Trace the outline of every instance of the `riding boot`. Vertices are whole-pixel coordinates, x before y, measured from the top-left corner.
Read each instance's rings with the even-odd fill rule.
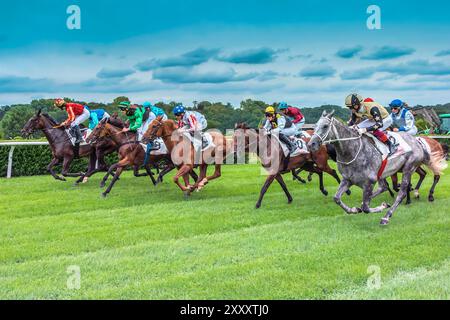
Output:
[[[284,144],[285,143],[289,150],[289,153],[293,153],[295,151],[296,147],[292,141],[285,135],[280,133],[279,136],[280,142],[281,140]]]
[[[75,144],[78,144],[82,142],[83,140],[80,128],[78,125],[74,126],[73,129],[75,134],[76,140],[75,139]]]
[[[397,145],[393,143],[390,139],[387,139],[386,143],[387,147],[388,145],[389,151],[388,157],[394,154],[397,150]]]

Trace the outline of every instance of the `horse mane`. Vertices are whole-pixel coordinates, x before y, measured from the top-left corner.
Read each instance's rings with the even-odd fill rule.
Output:
[[[56,120],[47,113],[41,113],[41,115],[50,121],[52,125],[56,125],[59,123]]]

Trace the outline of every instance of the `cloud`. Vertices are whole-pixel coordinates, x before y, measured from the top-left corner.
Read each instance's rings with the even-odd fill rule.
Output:
[[[263,48],[251,49],[232,53],[226,56],[217,57],[217,60],[225,62],[233,63],[238,64],[263,64],[272,62],[276,59],[277,55],[280,51],[276,51],[270,48],[266,47],[261,47]]]
[[[363,47],[359,45],[358,46],[343,48],[337,51],[335,55],[341,58],[348,59],[352,58],[359,54],[363,49]]]
[[[437,76],[442,75],[450,75],[450,65],[446,65],[441,62],[430,62],[427,60],[414,60],[408,62],[394,65],[390,64],[381,65],[381,66],[377,68],[377,71],[382,72],[387,72],[402,75],[433,75]]]
[[[249,80],[257,77],[259,73],[249,73],[241,75],[237,74],[235,70],[231,68],[223,71],[219,71],[199,72],[191,68],[186,68],[177,67],[173,68],[158,69],[153,72],[153,79],[168,83],[220,83],[243,81]]]
[[[313,55],[311,54],[299,54],[295,55],[292,55],[288,57],[289,62],[290,61],[298,59],[309,59],[313,57]]]
[[[143,71],[147,71],[159,68],[177,67],[182,66],[186,67],[199,65],[209,60],[214,57],[219,53],[220,49],[210,49],[198,48],[198,49],[191,51],[185,53],[179,56],[177,56],[159,59],[152,59],[144,61],[139,63],[135,66],[137,70]]]
[[[439,57],[443,56],[447,56],[450,55],[450,49],[446,50],[442,50],[436,53],[435,56]]]
[[[317,66],[312,66],[306,67],[300,71],[299,76],[306,78],[316,77],[325,78],[332,77],[336,73],[336,69],[328,65],[315,65]]]
[[[371,52],[361,57],[362,59],[369,60],[382,60],[398,58],[399,57],[409,55],[415,52],[415,49],[407,47],[400,47],[386,46],[382,46],[384,47],[377,48],[375,49]]]
[[[256,78],[257,80],[262,81],[262,82],[271,80],[275,79],[280,75],[278,72],[272,71],[264,71],[266,72],[259,73],[259,74]]]
[[[374,68],[360,68],[362,69],[357,69],[353,70],[345,71],[340,74],[341,79],[346,80],[369,79],[367,78],[369,78],[376,72]]]
[[[117,78],[123,78],[134,73],[135,71],[131,69],[113,69],[103,68],[97,73],[97,77],[102,79]]]
[[[33,92],[32,93],[45,91],[43,92],[52,92],[57,84],[53,81],[49,79],[35,79],[27,77],[9,76],[0,76],[0,92],[5,93]]]

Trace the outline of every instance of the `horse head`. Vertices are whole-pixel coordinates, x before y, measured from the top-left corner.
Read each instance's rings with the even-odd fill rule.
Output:
[[[103,138],[108,135],[108,131],[107,126],[109,122],[109,118],[105,118],[101,120],[93,130],[86,140],[87,143],[94,144],[100,139]]]
[[[42,109],[39,109],[36,114],[31,117],[26,123],[22,130],[21,131],[22,136],[24,137],[28,137],[32,134],[37,130],[43,129],[45,128],[45,124],[43,120],[41,115]]]
[[[162,137],[164,133],[164,123],[167,122],[168,124],[169,120],[164,122],[162,116],[158,116],[150,123],[147,130],[144,134],[142,138],[142,142],[144,143],[148,143],[154,140],[158,137]]]
[[[308,149],[312,152],[317,152],[325,139],[329,136],[331,129],[334,120],[333,115],[335,111],[333,109],[329,114],[324,110],[321,117],[316,124],[313,136],[310,140],[308,144]]]

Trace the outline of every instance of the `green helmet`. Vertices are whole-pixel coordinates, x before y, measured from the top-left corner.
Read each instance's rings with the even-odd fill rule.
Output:
[[[119,103],[119,109],[124,110],[128,109],[130,106],[130,102],[128,101],[123,101]]]

